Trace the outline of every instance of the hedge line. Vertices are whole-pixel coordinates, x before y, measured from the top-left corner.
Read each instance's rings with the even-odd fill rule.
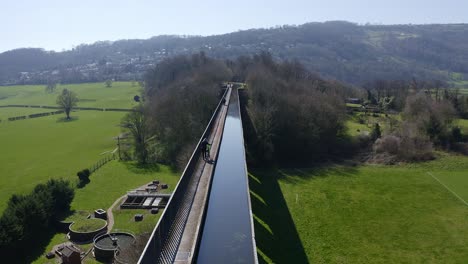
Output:
[[[108,108],[88,107],[76,107],[73,109],[80,110],[88,110],[107,111],[116,111],[129,112],[134,111],[133,109],[117,108]],[[33,108],[37,108],[56,109],[61,109],[61,107],[55,106],[50,106],[30,105],[19,105],[15,104],[13,105],[0,105],[0,107],[14,107]]]
[[[23,120],[27,118],[34,118],[46,116],[52,115],[59,114],[63,113],[64,111],[60,110],[62,111],[58,111],[42,113],[33,114],[26,116],[27,115],[23,116],[11,117],[7,119],[10,121]]]

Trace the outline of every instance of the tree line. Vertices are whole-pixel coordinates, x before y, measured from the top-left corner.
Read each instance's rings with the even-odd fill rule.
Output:
[[[0,218],[0,251],[2,254],[2,259],[8,259],[7,256],[14,256],[15,259],[25,257],[29,252],[25,253],[21,251],[27,251],[29,247],[37,247],[38,241],[43,241],[44,237],[47,237],[50,228],[53,227],[63,214],[69,211],[71,203],[74,197],[74,190],[68,181],[57,179],[52,179],[43,184],[39,184],[34,188],[32,192],[26,195],[12,195],[9,200],[6,208]]]
[[[176,56],[163,61],[145,74],[144,89],[140,104],[135,112],[128,114],[122,123],[134,146],[125,150],[128,157],[133,157],[141,163],[161,162],[180,167],[185,165],[215,108],[222,92],[220,85],[226,80],[246,83],[247,89],[242,94],[243,116],[248,158],[250,162],[262,164],[304,162],[339,158],[356,153],[360,147],[367,146],[350,138],[345,123],[349,117],[346,113],[345,100],[350,97],[361,98],[365,109],[375,108],[384,114],[389,125],[375,124],[368,140],[374,147],[374,152],[387,155],[402,160],[424,160],[432,157],[434,147],[451,148],[464,139],[454,120],[459,116],[467,116],[468,97],[449,87],[446,82],[438,80],[374,80],[360,88],[324,79],[309,70],[299,61],[279,61],[270,53],[262,52],[253,56],[242,56],[229,61],[210,58],[204,52],[196,54]],[[401,120],[396,116],[401,113]]]
[[[223,92],[220,85],[225,81],[242,81],[247,83],[246,106],[252,129],[247,134],[252,137],[248,139],[249,151],[259,161],[270,161],[287,162],[295,160],[309,160],[326,155],[332,156],[339,153],[339,149],[345,138],[345,107],[344,100],[348,94],[354,93],[353,89],[338,82],[324,80],[309,71],[298,61],[276,62],[268,52],[249,57],[240,57],[234,60],[219,60],[207,57],[203,52],[189,56],[179,56],[165,60],[146,74],[142,102],[135,112],[128,114],[121,124],[132,138],[133,148],[127,152],[141,163],[162,162],[180,166],[185,165],[214,110]]]
[[[145,163],[158,161],[181,167],[185,165],[192,152],[198,138],[202,133],[220,98],[221,92],[220,85],[223,81],[230,80],[233,72],[221,61],[209,58],[203,53],[188,56],[178,56],[165,60],[145,75],[144,90],[140,105],[135,112],[129,114],[124,118],[122,125],[131,136],[134,148],[132,154],[141,163]]]

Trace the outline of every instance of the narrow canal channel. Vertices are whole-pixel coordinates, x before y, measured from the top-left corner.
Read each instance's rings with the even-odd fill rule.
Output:
[[[252,234],[253,234],[250,210],[249,192],[247,182],[247,175],[242,125],[240,115],[238,94],[237,90],[233,90],[229,104],[228,114],[225,123],[224,131],[219,154],[213,177],[207,212],[204,223],[202,236],[198,254],[197,263],[201,264],[210,263],[255,263],[255,250],[253,244]]]

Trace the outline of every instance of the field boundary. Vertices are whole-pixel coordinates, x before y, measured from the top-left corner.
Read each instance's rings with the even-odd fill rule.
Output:
[[[135,111],[134,109],[124,108],[109,108],[89,107],[80,107],[78,106],[73,108],[73,110],[85,110],[104,111],[108,111],[127,112],[131,112]],[[36,108],[55,109],[62,109],[61,107],[57,106],[52,106],[32,105],[18,105],[14,104],[16,105],[0,105],[0,108],[16,107],[19,108]]]
[[[468,206],[468,203],[455,192],[452,190],[447,186],[443,183],[436,177],[430,172],[427,172],[427,174],[431,176],[434,179],[440,184],[444,187],[449,191],[456,197],[461,201],[467,206]]]

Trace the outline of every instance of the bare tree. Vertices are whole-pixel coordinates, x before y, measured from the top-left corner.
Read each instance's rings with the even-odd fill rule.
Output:
[[[47,84],[45,89],[46,93],[51,93],[55,92],[57,84],[55,81],[51,80],[50,79],[47,83]]]
[[[140,164],[145,164],[149,161],[150,152],[149,154],[150,143],[154,137],[151,136],[147,120],[141,108],[126,115],[122,123],[122,127],[127,128],[133,137],[134,149],[134,153],[137,159]]]
[[[70,118],[70,113],[72,109],[76,106],[79,100],[77,96],[74,92],[67,89],[63,89],[62,92],[57,98],[56,102],[65,112],[67,120],[71,119]]]

